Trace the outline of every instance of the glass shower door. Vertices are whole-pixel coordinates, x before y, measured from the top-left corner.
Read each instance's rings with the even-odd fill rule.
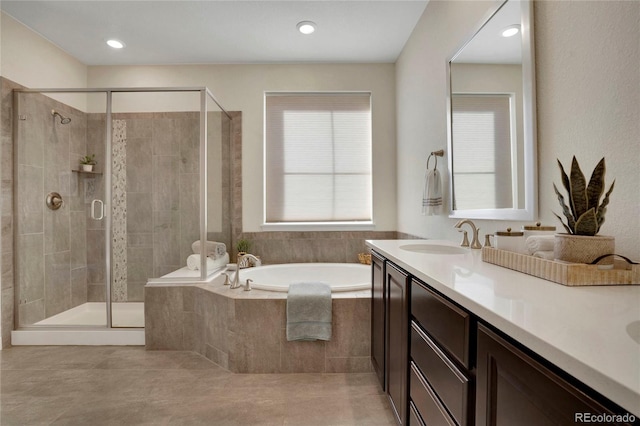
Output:
[[[159,89],[140,92],[113,92],[112,112],[110,213],[111,217],[111,307],[113,327],[144,327],[144,287],[149,279],[172,274],[181,277],[186,269],[186,259],[192,252],[192,243],[200,238],[199,215],[199,149],[200,143],[199,92],[163,91]]]
[[[105,229],[103,220],[91,219],[92,200],[104,200],[104,177],[101,171],[104,148],[105,114],[89,114],[89,104],[105,111],[105,93],[55,92],[15,91],[14,105],[16,128],[14,146],[16,152],[14,166],[16,224],[15,228],[16,288],[17,323],[19,327],[38,326],[107,326],[106,301]],[[96,154],[97,163],[93,171],[82,171],[81,157]]]
[[[111,313],[112,327],[124,328],[128,327],[139,328],[144,327],[144,286],[151,275],[152,252],[149,248],[153,242],[151,219],[147,214],[151,201],[147,198],[140,178],[145,179],[144,162],[148,163],[149,145],[144,131],[136,135],[136,126],[144,123],[121,114],[112,114],[110,174],[111,180],[110,203],[111,259]],[[141,233],[130,232],[129,220],[140,218],[145,227]]]

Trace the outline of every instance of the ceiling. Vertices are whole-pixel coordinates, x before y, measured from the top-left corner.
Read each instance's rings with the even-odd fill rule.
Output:
[[[238,63],[346,63],[395,62],[426,6],[428,0],[327,0],[313,1],[299,0],[277,1],[265,0],[255,1],[189,0],[81,1],[13,1],[1,0],[0,5],[2,10],[87,65],[191,64]],[[306,36],[297,31],[296,24],[304,19],[317,23],[317,32]],[[114,50],[104,43],[110,38],[119,39],[127,45],[124,49]]]
[[[521,32],[512,37],[506,38],[500,35],[504,29],[513,25],[521,25],[522,19],[522,5],[520,1],[511,0],[504,3],[496,13],[483,26],[463,48],[455,58],[455,62],[460,63],[480,63],[485,64],[489,63],[502,64],[518,64],[522,63],[522,34]]]

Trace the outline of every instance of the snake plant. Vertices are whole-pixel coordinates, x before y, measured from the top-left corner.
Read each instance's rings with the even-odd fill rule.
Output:
[[[569,206],[565,203],[565,199],[554,183],[553,186],[567,223],[557,214],[553,213],[562,223],[567,233],[575,235],[585,235],[592,236],[597,235],[605,219],[606,208],[609,203],[609,197],[614,187],[615,179],[601,201],[600,200],[605,188],[604,178],[606,168],[604,157],[599,161],[594,170],[588,183],[574,155],[569,176],[565,172],[562,165],[558,159],[563,185],[568,195]]]

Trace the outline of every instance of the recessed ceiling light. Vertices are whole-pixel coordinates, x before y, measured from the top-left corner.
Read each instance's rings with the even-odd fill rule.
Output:
[[[297,24],[297,28],[300,33],[307,35],[312,34],[316,29],[316,25],[314,22],[310,21],[302,21]]]
[[[105,42],[109,45],[109,46],[115,49],[121,49],[125,47],[125,44],[122,42],[116,39],[110,39]]]
[[[502,37],[511,37],[519,33],[520,31],[520,25],[516,24],[515,24],[504,28],[501,33]]]

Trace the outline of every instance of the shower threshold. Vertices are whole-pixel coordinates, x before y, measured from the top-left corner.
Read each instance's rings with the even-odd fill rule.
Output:
[[[12,345],[144,345],[144,302],[112,303],[112,328],[106,328],[106,313],[105,302],[88,302],[38,322],[27,328],[12,331]]]
[[[50,326],[55,325],[73,325],[106,326],[106,311],[104,302],[88,302],[33,324]],[[112,327],[144,327],[144,302],[114,302],[112,305]]]

